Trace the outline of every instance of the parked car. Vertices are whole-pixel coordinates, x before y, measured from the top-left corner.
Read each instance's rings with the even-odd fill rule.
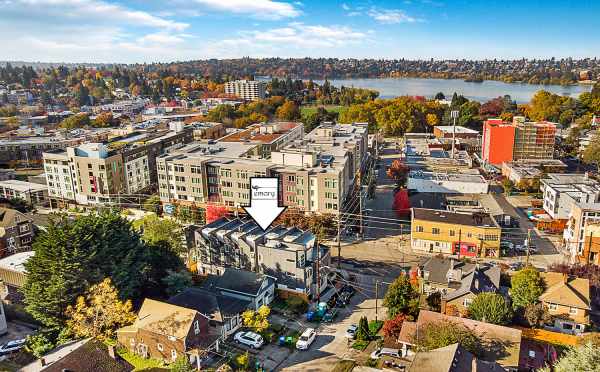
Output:
[[[264,344],[264,340],[260,335],[253,332],[242,332],[235,333],[234,340],[236,343],[240,343],[253,348],[258,349]]]
[[[525,265],[521,262],[516,262],[509,265],[509,269],[512,271],[517,271],[523,268],[524,266]]]
[[[507,241],[501,241],[500,246],[501,248],[505,248],[511,250],[513,250],[515,246],[514,243]]]
[[[7,355],[15,352],[19,350],[24,347],[26,340],[27,339],[20,339],[16,340],[10,341],[4,344],[0,345],[0,355]]]
[[[386,348],[379,348],[377,349],[371,353],[370,358],[373,359],[378,359],[383,356],[389,356],[399,358],[401,357],[400,353],[398,349]]]
[[[358,328],[359,327],[355,324],[351,324],[346,331],[346,335],[345,333],[346,338],[353,339],[356,337],[356,332]]]
[[[307,328],[300,336],[298,339],[296,343],[296,348],[299,350],[305,350],[309,348],[310,346],[314,341],[316,337],[316,333],[315,329],[311,328]]]

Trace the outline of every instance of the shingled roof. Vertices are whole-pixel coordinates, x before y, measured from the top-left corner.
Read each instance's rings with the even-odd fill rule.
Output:
[[[554,272],[549,272],[545,273],[540,273],[546,284],[546,291],[540,296],[540,300],[546,302],[583,309],[590,310],[590,285],[588,279],[571,277],[565,274]]]

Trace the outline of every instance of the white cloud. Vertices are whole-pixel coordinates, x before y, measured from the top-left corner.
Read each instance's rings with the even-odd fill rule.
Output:
[[[286,27],[269,29],[262,31],[248,31],[240,33],[240,37],[225,40],[221,42],[229,46],[252,46],[253,49],[259,51],[272,51],[272,54],[278,54],[276,50],[284,50],[288,51],[291,49],[301,52],[306,53],[311,49],[322,48],[331,48],[344,46],[361,43],[369,38],[369,32],[362,32],[354,30],[349,27],[345,26],[330,25],[326,26],[320,25],[309,25],[299,22],[289,23]],[[219,47],[218,44],[213,47]]]
[[[367,12],[368,16],[381,23],[386,24],[412,23],[421,21],[419,19],[412,17],[408,15],[403,11],[398,9],[380,9],[373,7]]]
[[[264,0],[192,0],[199,4],[214,10],[231,13],[245,15],[255,18],[277,20],[298,17],[302,12],[293,5],[282,1]]]
[[[343,3],[341,6],[343,10],[348,11],[351,9],[346,3]]]
[[[181,31],[189,26],[188,24],[167,19],[162,17],[156,16],[144,11],[134,10],[118,5],[99,0],[13,0],[0,3],[0,9],[9,13],[13,12],[20,13],[24,11],[27,14],[41,11],[48,17],[66,18],[83,22],[122,22],[131,25],[162,28],[177,30]]]

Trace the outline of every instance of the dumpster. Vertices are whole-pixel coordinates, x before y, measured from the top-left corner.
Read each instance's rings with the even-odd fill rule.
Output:
[[[306,317],[307,321],[312,321],[314,319],[315,313],[316,312],[310,311],[308,313],[307,311]]]
[[[278,342],[280,346],[285,346],[286,342],[286,340],[285,336],[280,336]]]

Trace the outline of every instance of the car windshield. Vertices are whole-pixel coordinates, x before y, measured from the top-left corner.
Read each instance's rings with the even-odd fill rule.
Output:
[[[304,336],[302,336],[298,339],[301,341],[308,341],[308,337]]]

